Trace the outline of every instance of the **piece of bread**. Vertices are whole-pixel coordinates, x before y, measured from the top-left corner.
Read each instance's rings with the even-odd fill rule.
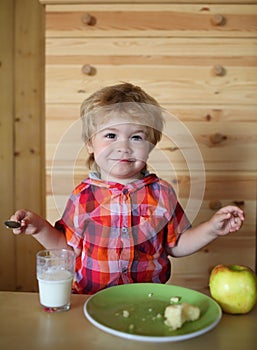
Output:
[[[170,305],[165,308],[164,316],[165,318],[165,324],[170,327],[174,330],[181,328],[183,324],[187,321],[194,321],[200,318],[200,309],[196,306],[186,303],[182,303],[180,304]]]

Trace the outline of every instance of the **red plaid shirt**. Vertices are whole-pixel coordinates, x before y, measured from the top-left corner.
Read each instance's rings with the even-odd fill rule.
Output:
[[[170,278],[170,262],[168,258],[167,248],[171,248],[175,245],[180,234],[191,226],[178,201],[173,189],[170,185],[153,174],[149,174],[142,178],[126,185],[110,182],[106,182],[91,176],[76,187],[68,201],[67,205],[61,220],[56,223],[56,227],[63,229],[66,235],[67,243],[81,252],[76,260],[76,278],[74,284],[74,292],[79,293],[92,294],[104,288],[120,284],[146,282],[164,283]]]

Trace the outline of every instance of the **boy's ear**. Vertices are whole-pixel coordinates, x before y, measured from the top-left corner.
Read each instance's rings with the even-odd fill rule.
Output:
[[[91,140],[89,140],[85,145],[89,154],[93,153],[93,148]]]

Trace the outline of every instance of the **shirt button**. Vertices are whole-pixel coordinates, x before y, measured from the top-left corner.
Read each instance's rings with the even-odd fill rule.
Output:
[[[125,274],[127,274],[128,270],[127,268],[123,267],[122,269],[122,273]]]
[[[124,233],[127,233],[128,232],[128,228],[124,227],[123,226],[121,230],[123,234]]]
[[[126,188],[125,187],[122,191],[122,192],[125,196],[128,192],[128,189]]]

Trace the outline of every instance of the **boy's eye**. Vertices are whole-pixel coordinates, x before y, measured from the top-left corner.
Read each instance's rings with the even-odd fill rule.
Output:
[[[115,139],[116,138],[116,134],[112,133],[107,133],[105,136],[105,138],[111,139]]]
[[[132,140],[138,141],[143,140],[142,136],[138,135],[133,135],[132,138]]]

